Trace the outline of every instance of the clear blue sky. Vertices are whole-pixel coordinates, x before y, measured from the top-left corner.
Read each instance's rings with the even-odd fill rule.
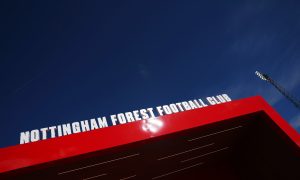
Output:
[[[3,1],[0,6],[1,21],[0,76],[1,83],[0,94],[0,141],[0,147],[19,144],[19,132],[55,125],[144,108],[185,100],[227,93],[234,99],[238,99],[255,95],[262,95],[291,124],[300,131],[300,112],[277,92],[273,87],[257,78],[254,73],[256,69],[267,73],[297,97],[300,97],[300,1],[259,0],[235,1],[173,1],[56,1]]]

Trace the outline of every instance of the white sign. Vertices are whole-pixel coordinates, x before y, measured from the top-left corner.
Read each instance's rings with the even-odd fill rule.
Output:
[[[214,105],[223,103],[231,101],[231,98],[226,94],[221,95],[207,97],[203,100],[201,99],[197,99],[175,103],[167,104],[169,105],[158,106],[154,108],[150,107],[145,109],[136,110],[129,112],[114,114],[109,116],[109,118],[105,117],[106,116],[101,117],[93,118],[89,120],[85,120],[59,125],[37,129],[20,133],[20,144],[23,144],[31,142],[35,142],[40,140],[44,140],[49,138],[53,138],[82,132],[108,127],[110,123],[113,126],[146,119],[154,118],[158,116],[168,115],[171,114],[205,107],[209,105]]]

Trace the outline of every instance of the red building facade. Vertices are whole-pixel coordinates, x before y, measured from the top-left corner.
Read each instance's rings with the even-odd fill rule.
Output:
[[[123,179],[220,179],[290,179],[300,180],[300,175],[297,171],[300,166],[300,134],[289,125],[277,112],[260,97],[256,96],[249,98],[183,112],[106,128],[20,145],[0,149],[0,179]]]

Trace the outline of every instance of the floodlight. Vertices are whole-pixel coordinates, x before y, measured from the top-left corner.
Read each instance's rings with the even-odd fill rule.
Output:
[[[266,75],[263,74],[258,71],[256,71],[255,74],[261,79],[265,81],[267,81]]]

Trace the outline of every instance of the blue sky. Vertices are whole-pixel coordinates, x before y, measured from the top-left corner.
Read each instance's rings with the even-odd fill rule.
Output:
[[[300,20],[299,1],[282,1],[276,0],[268,1],[244,0],[238,1],[111,1],[62,1],[52,2],[26,1],[1,3],[1,28],[0,79],[1,83],[0,94],[0,112],[1,116],[0,147],[19,144],[19,132],[55,125],[144,108],[185,100],[227,93],[235,100],[255,95],[261,95],[292,125],[300,132],[300,112],[270,85],[256,77],[254,73],[257,69],[268,74],[296,97],[300,98]]]

